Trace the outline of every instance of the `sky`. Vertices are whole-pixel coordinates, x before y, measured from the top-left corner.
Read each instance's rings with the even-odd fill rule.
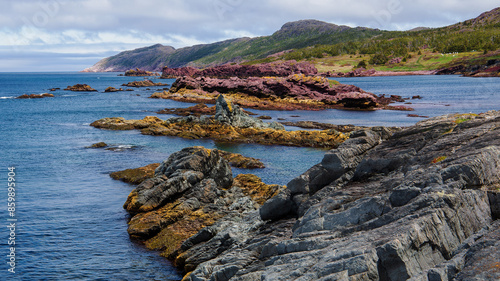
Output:
[[[475,17],[500,5],[499,0],[330,0],[312,0],[308,1],[286,0],[87,0],[0,0],[0,72],[36,71],[79,71],[94,64],[101,59],[123,51],[160,43],[178,48],[199,44],[210,43],[237,37],[253,37],[270,35],[287,22],[305,19],[314,19],[336,24],[354,27],[359,26],[389,30],[406,30],[418,27],[439,27],[449,25]]]

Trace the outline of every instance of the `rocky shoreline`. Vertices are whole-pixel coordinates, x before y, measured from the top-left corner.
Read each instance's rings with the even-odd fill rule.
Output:
[[[240,107],[225,99],[223,95],[219,95],[217,99],[215,116],[204,115],[200,116],[175,117],[165,120],[153,116],[149,116],[141,120],[126,120],[122,118],[104,118],[89,124],[97,128],[115,130],[128,130],[139,129],[142,134],[158,136],[173,136],[190,139],[197,139],[208,138],[221,143],[254,143],[268,145],[280,145],[325,148],[336,147],[348,137],[347,132],[343,133],[333,129],[318,131],[285,131],[283,125],[276,122],[266,123],[245,113]]]
[[[401,97],[397,96],[386,97],[372,94],[352,85],[341,84],[336,81],[317,76],[308,76],[301,74],[293,74],[286,77],[250,77],[245,79],[236,77],[225,79],[202,77],[195,78],[187,76],[177,79],[168,91],[154,93],[151,98],[171,99],[177,101],[196,103],[214,104],[217,96],[224,94],[230,96],[233,102],[241,107],[248,108],[271,110],[319,110],[331,108],[339,108],[361,110],[390,109],[399,110],[412,110],[405,106],[390,106],[390,102],[401,101]]]
[[[286,187],[264,185],[255,177],[244,175],[233,178],[229,165],[216,149],[211,151],[199,147],[187,148],[172,155],[157,168],[153,178],[143,181],[129,196],[124,206],[133,216],[129,224],[130,237],[144,240],[148,248],[159,250],[187,274],[183,280],[458,280],[497,280],[500,276],[500,120],[500,111],[480,114],[456,114],[432,118],[403,129],[378,127],[361,129],[351,133],[349,139],[336,148],[327,152],[321,162],[288,183]]]

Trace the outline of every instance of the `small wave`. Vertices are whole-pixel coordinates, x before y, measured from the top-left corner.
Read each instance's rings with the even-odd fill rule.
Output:
[[[12,96],[10,97],[0,97],[0,99],[11,99],[16,98]]]
[[[78,95],[62,95],[62,97],[71,97],[76,96]]]
[[[116,147],[126,149],[134,148],[136,146],[132,145],[119,145]]]

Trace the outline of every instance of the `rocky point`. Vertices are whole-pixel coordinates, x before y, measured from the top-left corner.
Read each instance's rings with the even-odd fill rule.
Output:
[[[120,117],[106,118],[101,119],[94,122],[90,125],[97,128],[116,130],[127,130],[140,129],[142,134],[160,136],[174,136],[191,139],[196,139],[207,138],[220,142],[231,143],[254,143],[272,145],[281,145],[328,148],[336,147],[346,139],[348,135],[333,129],[318,131],[286,131],[280,123],[274,122],[268,123],[256,118],[254,118],[245,113],[240,107],[225,99],[223,95],[219,95],[216,104],[215,116],[203,115],[199,117],[194,116],[180,117],[175,117],[165,120],[153,116],[149,116],[141,120],[126,120]]]
[[[284,187],[276,185],[265,185],[257,176],[241,174],[234,179],[228,161],[223,158],[218,150],[209,150],[202,147],[189,147],[173,154],[156,168],[153,178],[145,180],[131,192],[123,207],[133,215],[129,223],[128,233],[132,238],[144,240],[148,248],[162,251],[162,255],[173,260],[178,267],[192,269],[200,263],[216,256],[223,248],[219,248],[214,252],[193,252],[192,246],[208,239],[214,239],[217,232],[233,222],[238,221],[246,214],[251,213],[258,216],[258,206],[279,192]],[[235,241],[230,235],[218,237],[220,247],[225,247]]]
[[[125,206],[134,215],[128,232],[134,237],[159,237],[146,243],[152,248],[167,249],[166,255],[187,273],[184,280],[450,280],[498,280],[500,276],[499,264],[500,242],[499,202],[500,184],[500,111],[480,114],[455,114],[432,118],[405,129],[368,128],[351,133],[350,138],[338,147],[327,152],[322,161],[288,183],[286,190],[279,187],[266,191],[260,205],[248,198],[242,186],[237,188],[227,165],[216,152],[190,148],[173,155],[156,170],[155,178],[144,182],[129,197]],[[176,225],[179,217],[190,219],[190,225]],[[173,237],[179,238],[175,243],[169,242]],[[198,198],[195,194],[210,194]],[[211,204],[218,206],[215,212]]]

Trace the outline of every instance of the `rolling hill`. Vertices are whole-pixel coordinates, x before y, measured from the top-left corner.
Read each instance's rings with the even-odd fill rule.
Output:
[[[122,52],[114,56],[103,59],[85,71],[93,72],[108,71],[125,71],[129,69],[139,68],[150,71],[160,71],[163,66],[178,67],[189,65],[198,67],[216,65],[231,62],[239,62],[264,58],[272,54],[292,49],[302,48],[319,44],[333,44],[342,42],[363,40],[384,33],[380,30],[365,28],[354,28],[313,20],[303,20],[287,23],[279,30],[272,35],[253,38],[240,38],[176,49],[170,46],[165,46],[158,44],[148,47]]]
[[[283,59],[312,60],[345,55],[358,55],[372,65],[380,65],[395,57],[399,57],[410,60],[418,52],[444,53],[467,52],[473,53],[480,51],[486,53],[500,49],[500,7],[484,13],[476,18],[441,28],[418,28],[407,31],[386,31],[361,27],[352,28],[347,26],[342,26],[315,20],[303,20],[286,23],[277,31],[271,35],[252,38],[241,38],[177,49],[159,44],[148,47],[122,52],[114,56],[104,59],[84,71],[125,71],[129,69],[140,68],[151,71],[160,71],[164,66],[173,67],[189,66],[204,67],[230,63],[251,63],[264,62]],[[429,64],[422,67],[431,69],[443,66],[442,64]]]

